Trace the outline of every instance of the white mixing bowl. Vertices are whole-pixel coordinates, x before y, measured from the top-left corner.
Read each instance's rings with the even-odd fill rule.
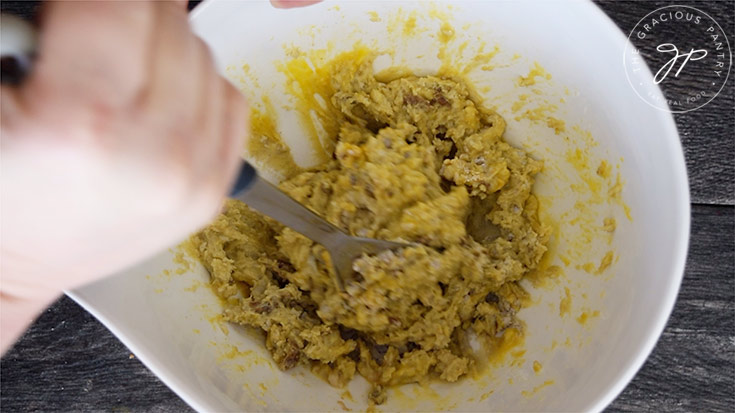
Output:
[[[276,10],[266,2],[204,2],[190,16],[194,29],[211,47],[220,69],[256,101],[263,94],[271,96],[277,107],[288,103],[283,90],[284,78],[275,65],[298,50],[326,49],[328,55],[352,48],[356,41],[394,54],[383,57],[383,66],[403,65],[423,74],[437,70],[438,31],[444,20],[454,28],[455,36],[444,51],[469,60],[483,41],[490,51],[497,44],[499,52],[490,62],[467,74],[489,105],[493,105],[508,121],[507,139],[545,161],[546,169],[539,177],[536,189],[544,203],[544,218],[555,224],[555,239],[550,258],[565,274],[539,287],[528,285],[534,303],[519,314],[528,327],[526,341],[516,354],[481,377],[423,388],[411,385],[389,392],[388,402],[380,410],[539,411],[600,411],[622,391],[650,353],[673,307],[684,269],[690,221],[688,186],[682,150],[672,116],[645,104],[628,84],[622,64],[626,37],[592,2],[466,2],[433,5],[415,2],[357,2],[318,5],[296,10]],[[171,250],[123,273],[69,294],[115,333],[146,365],[191,406],[200,411],[264,410],[277,411],[332,411],[344,408],[366,409],[366,382],[356,378],[348,388],[351,396],[324,383],[302,367],[283,373],[274,366],[258,337],[241,328],[216,322],[220,304],[207,287],[207,271]],[[310,162],[295,116],[280,109],[280,126],[299,163]],[[538,77],[534,85],[519,86],[519,77],[527,75],[537,61],[552,77]],[[605,180],[594,173],[602,159],[612,166],[612,176]],[[618,226],[612,236],[600,230],[603,218],[615,218]],[[606,252],[612,252],[613,264],[599,275],[594,274]],[[619,172],[623,190],[619,199],[607,197]],[[548,114],[566,122],[564,130],[549,128]],[[549,109],[535,118],[524,111],[535,106]],[[416,29],[400,29],[410,17],[417,17]],[[649,81],[648,92],[660,97],[660,90]],[[466,41],[465,56],[460,56],[460,44]],[[251,66],[246,74],[241,65],[246,62]],[[514,106],[526,94],[526,104]]]

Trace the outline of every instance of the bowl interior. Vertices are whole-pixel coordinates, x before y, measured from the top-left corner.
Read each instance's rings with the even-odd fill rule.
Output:
[[[561,267],[562,275],[543,283],[526,283],[535,302],[520,314],[527,326],[526,340],[515,356],[496,364],[488,374],[452,385],[408,386],[393,390],[380,410],[541,411],[576,411],[601,410],[620,392],[644,361],[661,332],[675,300],[683,270],[689,227],[689,198],[682,151],[671,115],[654,109],[641,100],[627,83],[623,67],[625,37],[593,3],[579,2],[483,2],[461,2],[450,5],[413,2],[353,2],[336,5],[329,3],[296,10],[275,10],[266,2],[220,2],[203,3],[192,15],[193,28],[211,47],[219,68],[256,103],[262,95],[270,96],[278,111],[279,128],[300,164],[314,163],[294,114],[283,107],[289,104],[284,75],[275,68],[297,51],[323,50],[327,57],[353,48],[357,42],[386,53],[375,62],[377,67],[406,66],[416,73],[434,73],[441,64],[439,50],[463,68],[469,68],[477,56],[498,50],[466,75],[489,106],[494,107],[508,122],[506,139],[546,162],[535,189],[544,205],[542,218],[555,227],[549,263]],[[317,411],[366,408],[366,382],[356,379],[345,389],[334,389],[303,368],[283,374],[271,361],[259,337],[239,327],[218,323],[220,304],[206,286],[208,275],[201,266],[174,248],[120,274],[69,294],[108,326],[154,372],[195,409],[210,411],[250,410]],[[437,34],[445,23],[454,28],[455,37],[443,44]],[[612,235],[602,229],[604,218],[614,218],[617,227]],[[533,73],[534,67],[541,75],[525,86],[519,79]],[[609,176],[596,173],[603,160],[611,167]],[[405,21],[416,18],[416,28],[406,32]],[[599,272],[604,257],[612,258],[610,267]],[[651,82],[650,93],[661,93]]]

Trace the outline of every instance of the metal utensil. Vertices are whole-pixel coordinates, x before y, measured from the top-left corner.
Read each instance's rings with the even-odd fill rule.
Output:
[[[337,276],[335,281],[340,290],[344,290],[345,283],[353,272],[353,261],[364,254],[374,255],[381,251],[388,249],[402,248],[409,245],[400,243],[352,236],[342,231],[290,197],[274,186],[260,177],[252,166],[245,162],[242,167],[236,183],[229,197],[242,201],[252,208],[278,221],[284,225],[321,244],[329,252]]]

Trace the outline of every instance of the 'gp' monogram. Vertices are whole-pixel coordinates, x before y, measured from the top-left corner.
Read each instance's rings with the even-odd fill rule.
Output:
[[[659,84],[667,77],[671,70],[676,64],[677,60],[681,57],[685,57],[679,68],[674,75],[676,78],[690,60],[695,61],[700,60],[707,56],[707,51],[703,49],[696,50],[692,49],[687,53],[680,54],[678,49],[673,43],[663,43],[656,47],[656,50],[663,53],[674,53],[675,55],[659,69],[654,78],[654,83]]]

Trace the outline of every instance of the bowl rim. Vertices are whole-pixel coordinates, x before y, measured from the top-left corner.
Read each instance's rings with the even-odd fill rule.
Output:
[[[666,140],[667,150],[671,153],[672,177],[676,201],[672,206],[676,208],[676,227],[678,231],[673,250],[674,258],[669,265],[670,281],[662,292],[664,297],[659,305],[652,325],[645,334],[642,346],[630,357],[625,366],[612,382],[607,390],[599,394],[594,402],[583,410],[597,412],[601,411],[616,399],[628,385],[649,357],[662,333],[673,310],[683,278],[688,250],[691,225],[691,209],[688,177],[682,144],[672,113],[658,110],[652,120],[661,125]],[[209,411],[207,403],[203,398],[188,394],[183,383],[164,365],[146,353],[144,343],[130,337],[77,291],[64,291],[67,295],[102,323],[132,351],[141,362],[186,403],[197,411]],[[580,1],[583,7],[588,7],[591,15],[600,20],[601,30],[629,44],[626,35],[604,11],[590,0]],[[214,4],[216,0],[204,0],[189,13],[189,22],[196,20]],[[659,87],[650,82],[649,91],[663,99],[663,93]],[[643,69],[647,78],[654,79],[650,69],[646,64]]]
[[[601,412],[617,398],[634,378],[652,352],[664,330],[673,311],[684,276],[686,260],[688,255],[691,226],[691,209],[690,190],[683,148],[678,130],[672,113],[668,111],[656,110],[655,120],[662,125],[668,149],[672,154],[671,163],[673,167],[672,182],[676,183],[674,188],[677,201],[673,206],[678,207],[677,228],[679,232],[676,236],[673,259],[669,269],[670,281],[663,292],[664,298],[658,308],[655,320],[637,353],[627,364],[607,392],[599,397],[597,402],[590,406],[589,411]],[[623,30],[598,6],[589,0],[584,2],[586,6],[594,9],[590,12],[597,15],[603,25],[607,26],[605,30],[614,33],[631,47],[632,45]],[[648,92],[655,94],[658,99],[664,99],[662,91],[658,85],[653,84],[653,75],[647,62],[643,67],[646,79],[650,79]],[[621,65],[625,65],[625,61],[621,57]]]

